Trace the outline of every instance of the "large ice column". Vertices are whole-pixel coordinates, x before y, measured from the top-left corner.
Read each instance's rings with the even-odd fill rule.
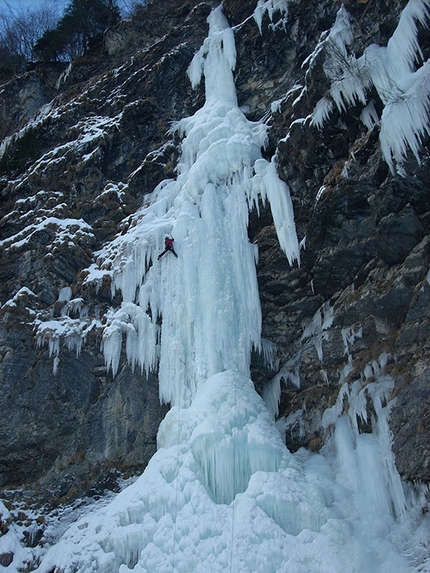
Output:
[[[209,15],[209,35],[189,67],[189,77],[195,86],[204,74],[206,89],[206,104],[192,117],[181,119],[174,128],[183,137],[176,179],[161,182],[136,217],[137,225],[117,243],[118,257],[112,262],[112,254],[106,256],[114,270],[114,287],[122,291],[124,303],[120,311],[110,314],[104,336],[104,351],[108,364],[114,372],[119,364],[120,342],[124,332],[127,338],[126,348],[129,360],[146,368],[155,368],[158,358],[161,399],[174,404],[189,405],[201,381],[218,372],[231,369],[249,377],[251,347],[259,348],[261,315],[256,276],[257,247],[249,242],[247,231],[249,211],[261,198],[271,203],[281,246],[291,263],[300,257],[290,196],[286,184],[278,178],[274,164],[263,159],[261,152],[267,138],[264,123],[248,121],[238,107],[232,70],[236,59],[234,38],[220,7]],[[174,237],[178,259],[167,253],[160,261],[156,259],[166,232]],[[147,271],[150,259],[154,263]]]

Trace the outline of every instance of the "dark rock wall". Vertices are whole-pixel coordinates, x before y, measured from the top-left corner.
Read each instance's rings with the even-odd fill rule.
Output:
[[[352,362],[348,380],[352,382],[365,376],[366,368],[384,357],[388,361],[381,371],[394,379],[396,403],[391,416],[397,466],[404,479],[428,481],[429,476],[428,417],[429,399],[425,365],[428,348],[429,313],[427,309],[429,257],[429,164],[428,141],[424,140],[421,165],[413,158],[407,161],[404,176],[391,174],[380,152],[377,126],[370,132],[358,121],[362,107],[358,105],[344,114],[334,111],[325,129],[319,130],[298,119],[307,117],[327,88],[327,80],[318,65],[306,74],[300,67],[317,39],[316,32],[332,25],[339,3],[293,3],[286,30],[289,55],[278,59],[278,76],[285,77],[284,90],[296,82],[306,87],[306,96],[293,106],[297,91],[283,101],[279,110],[272,115],[269,150],[277,148],[279,170],[292,192],[299,240],[306,240],[300,268],[290,269],[277,247],[274,229],[256,222],[252,237],[260,246],[259,278],[263,312],[263,335],[277,344],[279,364],[286,366],[279,415],[301,413],[301,422],[292,424],[286,432],[287,445],[293,450],[303,445],[314,447],[323,443],[321,416],[325,408],[333,404],[339,391],[342,370],[348,362],[343,339],[348,332],[358,334],[348,348]],[[374,40],[384,45],[393,32],[405,2],[384,2],[366,3],[346,2],[354,28],[353,52],[358,55]],[[322,337],[322,358],[318,356],[314,345],[303,343],[302,334],[316,312],[328,308],[333,312],[333,321]],[[422,32],[424,51],[424,59],[428,58],[428,33]],[[239,41],[239,53],[249,54],[250,46],[245,38],[246,50]],[[316,196],[323,185],[324,190],[317,202]],[[275,94],[280,90],[274,81]]]
[[[185,69],[207,34],[206,18],[215,2],[157,0],[106,34],[103,49],[83,57],[68,67],[43,66],[0,87],[1,137],[12,137],[0,161],[0,274],[0,382],[3,399],[0,403],[0,484],[4,487],[35,483],[56,500],[77,496],[112,473],[140,471],[155,450],[155,434],[166,407],[159,406],[156,376],[133,372],[123,361],[115,378],[106,370],[100,351],[100,336],[91,331],[80,353],[61,347],[56,375],[48,347],[36,346],[34,322],[60,316],[65,304],[57,300],[60,288],[71,287],[74,298],[81,297],[87,312],[101,315],[113,303],[108,279],[98,291],[83,284],[83,271],[94,259],[94,252],[124,228],[144,197],[163,179],[174,176],[178,144],[168,132],[172,122],[191,114],[203,104],[203,89],[191,90]],[[324,31],[330,28],[342,3],[331,0],[290,3],[287,23],[271,26],[266,15],[261,34],[251,16],[257,1],[224,0],[224,12],[235,29],[238,57],[235,75],[239,102],[251,120],[266,119],[270,126],[267,157],[277,153],[279,172],[291,188],[299,240],[306,238],[300,267],[291,268],[278,246],[268,206],[251,215],[250,239],[259,245],[258,275],[261,293],[264,338],[277,346],[276,359],[271,366],[255,355],[253,369],[256,386],[263,394],[275,375],[282,374],[280,417],[301,411],[301,422],[287,426],[286,442],[292,450],[304,445],[316,449],[323,443],[322,412],[336,400],[345,363],[352,360],[347,380],[362,379],[368,365],[378,364],[382,374],[394,378],[396,402],[390,419],[398,468],[406,479],[429,481],[429,395],[427,390],[429,309],[429,154],[424,141],[421,164],[408,159],[405,177],[391,174],[380,153],[377,126],[370,132],[359,122],[360,106],[343,114],[335,111],[322,131],[296,119],[307,117],[329,86],[320,59],[309,74],[302,66]],[[352,17],[355,36],[351,49],[358,55],[374,40],[384,45],[395,29],[404,1],[344,2]],[[322,356],[303,334],[317,312],[332,316],[321,338]],[[297,106],[287,94],[298,82],[308,90]],[[345,333],[356,333],[349,340],[348,357],[345,350]],[[429,46],[428,34],[422,29],[422,46]],[[57,220],[70,220],[67,234]],[[32,127],[13,137],[32,118]],[[83,220],[89,227],[79,229],[76,220]],[[273,112],[270,104],[282,100]],[[48,103],[50,112],[38,111]]]

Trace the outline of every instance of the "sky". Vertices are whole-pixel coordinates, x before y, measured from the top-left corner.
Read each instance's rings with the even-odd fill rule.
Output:
[[[64,8],[67,4],[69,0],[52,0],[48,2],[45,0],[0,0],[0,10],[2,11],[8,8],[8,6],[14,8],[39,8],[47,3],[51,5],[55,3],[59,5],[59,7]]]
[[[64,9],[68,5],[71,0],[0,0],[0,13],[6,11],[10,6],[14,9],[18,9],[22,8],[27,9],[39,8],[44,5],[52,6],[53,4],[57,4],[60,9]],[[120,7],[122,9],[131,3],[127,0],[118,0],[118,4]]]

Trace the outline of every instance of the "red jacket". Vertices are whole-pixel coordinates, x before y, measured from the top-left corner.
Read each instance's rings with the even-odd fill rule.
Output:
[[[173,245],[174,239],[170,238],[165,238],[165,246],[166,248],[174,246]]]

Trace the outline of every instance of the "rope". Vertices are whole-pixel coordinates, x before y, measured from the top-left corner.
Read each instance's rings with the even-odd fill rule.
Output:
[[[178,512],[179,482],[179,477],[180,443],[180,414],[181,410],[180,405],[180,396],[179,385],[178,388],[178,404],[177,427],[177,448],[176,471],[175,501],[176,515],[174,520],[173,533],[173,546],[172,569],[172,573],[175,573],[175,554],[176,544],[177,526]]]
[[[234,572],[233,568],[234,554],[235,525],[235,499],[233,499],[232,504],[233,504],[232,509],[232,518],[231,539],[230,562],[230,573]],[[237,477],[236,476],[236,440],[233,434],[233,478]],[[235,379],[233,379],[233,411],[235,411],[237,401],[236,398],[236,386]]]
[[[208,343],[220,356],[225,366],[231,370],[237,372],[236,368],[232,367],[222,355],[222,353],[205,334],[188,314],[184,306],[174,299],[174,301],[187,317],[194,327]],[[230,563],[229,572],[233,573],[234,553],[235,525],[235,503],[233,498],[232,505],[232,522],[230,544]],[[235,477],[236,463],[236,440],[234,435],[232,436],[233,442],[233,481]],[[236,384],[233,378],[233,411],[236,407],[237,396],[236,389]],[[180,426],[179,414],[180,408],[178,408],[178,458],[177,475],[179,471],[179,424]],[[176,527],[176,521],[175,519],[174,536],[174,543],[173,550],[175,549]],[[176,497],[175,504],[177,508],[178,490],[179,486],[177,482]],[[174,554],[173,556],[173,566],[174,564]],[[180,399],[178,395],[178,404]],[[179,392],[179,386],[178,388],[178,394]]]

